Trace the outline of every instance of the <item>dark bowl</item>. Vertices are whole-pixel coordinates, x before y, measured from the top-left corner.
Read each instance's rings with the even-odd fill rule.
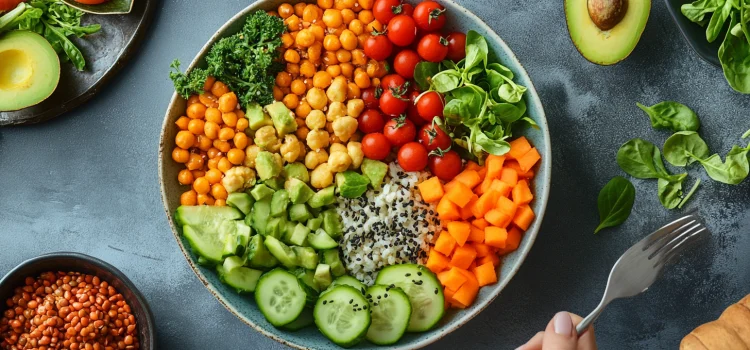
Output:
[[[26,277],[38,277],[41,273],[51,271],[78,272],[97,276],[104,281],[106,281],[120,293],[131,308],[132,313],[136,319],[140,349],[147,350],[152,350],[156,348],[156,340],[153,315],[146,300],[131,281],[119,270],[110,264],[98,259],[84,254],[69,252],[57,252],[43,255],[24,261],[9,272],[0,281],[0,312],[5,310],[5,300],[13,296],[15,288],[24,285]]]
[[[665,0],[668,9],[671,15],[678,27],[683,37],[689,45],[701,58],[717,67],[721,67],[718,57],[718,50],[725,34],[720,34],[719,38],[712,43],[707,42],[705,28],[691,21],[681,13],[680,7],[690,1],[684,0]]]

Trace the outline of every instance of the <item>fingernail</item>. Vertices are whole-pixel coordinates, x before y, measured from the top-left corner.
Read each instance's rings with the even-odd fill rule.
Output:
[[[572,320],[570,316],[567,312],[560,312],[555,315],[554,320],[554,327],[555,333],[563,335],[571,335],[572,331]]]

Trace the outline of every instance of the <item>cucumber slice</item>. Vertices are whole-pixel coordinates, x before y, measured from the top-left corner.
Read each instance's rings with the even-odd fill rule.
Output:
[[[244,265],[245,261],[241,258],[237,256],[230,256],[225,259],[222,266],[223,267],[222,272],[230,272],[236,268]]]
[[[176,210],[175,221],[180,225],[200,226],[207,227],[213,227],[216,223],[221,221],[242,219],[243,215],[239,210],[230,207],[206,206],[202,205],[200,206],[181,206]]]
[[[390,345],[396,343],[403,335],[407,329],[412,311],[410,302],[408,296],[398,287],[390,288],[389,286],[375,285],[367,289],[367,293],[366,297],[370,303],[372,322],[366,335],[367,340],[378,345]]]
[[[310,326],[314,324],[313,310],[310,308],[305,308],[299,316],[292,322],[281,327],[284,329],[291,331],[296,331]]]
[[[310,307],[314,307],[314,305],[317,300],[319,293],[319,287],[314,280],[314,273],[312,270],[308,270],[304,268],[297,268],[291,273],[295,274],[299,281],[301,282],[300,285],[307,295],[307,300],[306,304]]]
[[[316,268],[318,264],[319,260],[318,254],[316,252],[313,248],[307,247],[293,246],[292,249],[294,253],[297,258],[297,265],[311,270]]]
[[[241,266],[239,266],[229,270],[223,269],[219,275],[222,282],[232,287],[240,294],[254,292],[256,289],[257,284],[263,272],[261,271]],[[224,265],[226,266],[226,260]]]
[[[332,277],[329,265],[325,264],[318,264],[315,271],[314,277],[315,283],[321,287],[319,288],[327,288],[331,285],[332,281]]]
[[[321,293],[326,293],[332,289],[336,286],[341,285],[345,285],[350,286],[361,292],[362,295],[365,295],[367,287],[357,279],[353,277],[348,275],[344,275],[339,277],[334,280],[328,288]]]
[[[266,236],[266,229],[269,220],[271,207],[271,203],[270,198],[266,199],[260,200],[254,203],[251,218],[251,223],[256,232],[260,233],[262,235]]]
[[[339,249],[332,249],[328,250],[324,250],[321,254],[321,263],[330,264],[333,275],[337,277],[345,275],[346,271],[340,259],[339,254]]]
[[[311,232],[307,235],[307,239],[310,245],[315,249],[320,250],[332,249],[338,247],[338,243],[332,238],[322,229],[319,229],[314,232]]]
[[[272,236],[266,236],[265,239],[264,244],[268,250],[281,264],[290,269],[298,266],[297,262],[297,258],[293,250],[288,246],[282,242]]]
[[[314,315],[315,323],[321,332],[328,338],[335,343],[343,347],[349,347],[357,344],[366,334],[370,324],[371,320],[369,305],[367,301],[361,293],[352,287],[344,285],[340,285],[333,288],[323,296],[320,297],[316,303],[314,310]]]
[[[306,225],[311,231],[315,231],[316,230],[322,226],[323,219],[321,218],[310,218],[309,220],[308,218]]]
[[[375,283],[381,285],[394,285],[402,289],[408,296],[412,307],[412,312],[407,331],[412,332],[421,332],[429,330],[437,324],[443,316],[444,310],[444,297],[442,287],[435,274],[423,266],[415,264],[401,264],[399,265],[393,265],[383,268],[378,274]]]
[[[265,269],[274,267],[280,263],[268,250],[265,246],[263,236],[259,235],[256,235],[251,238],[245,253],[246,264],[250,267]]]
[[[217,264],[223,261],[224,243],[219,235],[202,227],[186,225],[187,226],[183,226],[183,235],[187,240],[190,245],[192,250],[195,254],[212,263]]]
[[[302,312],[305,306],[306,300],[306,294],[299,284],[297,277],[287,271],[280,268],[276,268],[260,277],[255,292],[255,299],[259,308],[268,321],[273,325],[277,327],[288,324],[295,320]]]
[[[233,193],[229,193],[226,200],[226,204],[239,210],[245,215],[251,214],[250,213],[255,200],[253,197],[246,193],[240,192]]]

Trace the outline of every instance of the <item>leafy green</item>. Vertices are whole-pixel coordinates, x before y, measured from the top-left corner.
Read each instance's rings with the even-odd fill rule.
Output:
[[[730,31],[726,36],[719,49],[718,53],[719,59],[723,69],[724,75],[727,81],[732,88],[741,93],[750,94],[750,41],[750,35],[734,36]],[[737,22],[736,16],[732,16],[732,18],[730,26],[734,27]],[[742,11],[750,12],[744,6]]]
[[[701,179],[697,178],[693,185],[691,189],[683,198],[678,205],[678,208],[682,208],[687,202],[694,194],[698,188],[701,183]]]
[[[682,200],[682,184],[688,174],[684,173],[677,175],[671,175],[658,179],[658,196],[661,203],[666,209],[673,209],[677,207]]]
[[[749,130],[745,132],[741,137],[743,139],[750,137],[750,130]]]
[[[440,69],[440,64],[426,61],[422,61],[417,64],[415,68],[414,75],[415,81],[421,90],[424,91],[430,89],[432,77],[438,73]]]
[[[717,154],[712,155],[706,159],[698,159],[698,160],[712,179],[719,182],[734,185],[741,183],[747,177],[750,172],[750,165],[748,161],[748,154],[750,151],[750,146],[743,148],[738,146],[734,146],[727,155],[724,162],[721,161],[721,157]]]
[[[700,126],[700,121],[695,113],[691,109],[684,105],[676,102],[668,101],[664,101],[650,107],[637,103],[637,106],[645,112],[650,118],[653,129],[668,129],[675,132],[682,131],[697,131]]]
[[[717,10],[719,6],[717,0],[698,0],[691,3],[682,5],[681,8],[681,12],[690,20],[696,23],[703,23],[706,14],[713,12]]]
[[[720,0],[721,5],[713,14],[707,26],[706,33],[706,37],[708,42],[713,42],[718,37],[731,13],[732,9],[737,5],[738,7],[737,0]]]
[[[674,134],[667,139],[663,148],[665,159],[671,164],[675,166],[685,166],[694,162],[699,159],[705,158],[709,156],[709,148],[703,139],[695,131],[682,131]]]
[[[594,232],[597,233],[602,229],[619,225],[623,223],[629,216],[632,210],[635,198],[635,189],[632,183],[623,177],[617,176],[612,179],[603,187],[598,196],[598,207],[600,222]]]
[[[282,18],[270,15],[263,11],[257,11],[248,17],[243,28],[239,33],[221,39],[212,46],[205,58],[207,68],[195,68],[187,74],[179,72],[179,61],[174,61],[171,66],[170,76],[177,92],[182,97],[187,98],[192,94],[202,94],[204,81],[208,76],[212,76],[226,84],[237,95],[241,105],[246,106],[253,101],[263,105],[273,102],[273,88],[275,80],[275,76],[283,67],[278,60],[280,56],[281,34],[286,30]]]
[[[466,47],[465,70],[469,70],[481,64],[482,64],[486,67],[489,50],[485,38],[475,31],[471,30],[467,33],[466,42]]]

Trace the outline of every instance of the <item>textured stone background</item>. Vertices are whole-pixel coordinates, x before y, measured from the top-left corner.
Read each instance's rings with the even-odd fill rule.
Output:
[[[552,137],[554,159],[551,198],[539,238],[516,278],[487,310],[433,348],[513,349],[543,328],[555,312],[563,309],[585,315],[598,303],[612,263],[633,243],[680,212],[664,210],[657,201],[655,181],[634,180],[638,195],[632,216],[622,227],[592,235],[597,222],[596,197],[599,189],[613,176],[622,174],[615,161],[616,148],[631,137],[643,137],[661,146],[668,133],[652,131],[645,115],[634,105],[637,100],[649,105],[667,99],[689,104],[703,119],[702,134],[713,150],[725,154],[750,125],[750,98],[732,92],[719,70],[697,58],[682,39],[661,0],[654,0],[651,16],[640,44],[626,61],[610,68],[589,64],[576,51],[568,38],[561,1],[459,1],[490,24],[515,52],[528,71],[544,103]],[[82,108],[43,125],[0,129],[0,274],[24,260],[49,251],[80,251],[105,259],[122,269],[147,296],[155,313],[162,349],[270,349],[282,347],[252,330],[221,307],[190,270],[173,239],[158,196],[157,157],[159,130],[172,90],[166,71],[173,57],[189,62],[208,38],[227,19],[247,5],[248,1],[164,1],[159,5],[151,32],[138,54],[102,93]],[[673,268],[644,295],[613,303],[596,323],[596,333],[601,349],[676,348],[682,336],[699,324],[716,318],[725,307],[750,292],[750,181],[735,187],[713,183],[700,168],[691,168],[691,181],[699,175],[705,182],[684,211],[696,209],[706,218],[714,236]]]

